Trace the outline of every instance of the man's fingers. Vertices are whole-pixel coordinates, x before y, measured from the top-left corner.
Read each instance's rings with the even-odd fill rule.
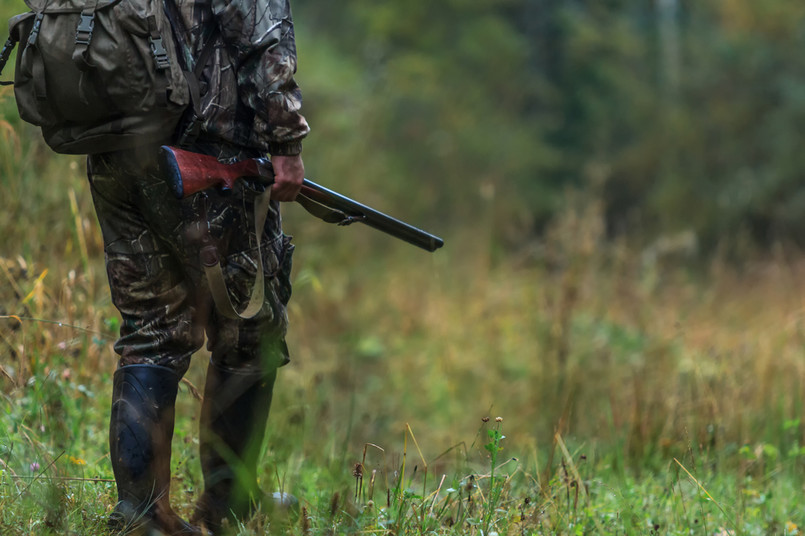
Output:
[[[301,180],[292,180],[285,177],[275,177],[275,181],[272,187],[272,198],[279,201],[293,201],[301,190]]]
[[[282,184],[275,183],[272,187],[271,195],[274,200],[287,202],[294,201],[296,197],[301,189],[300,187],[296,187],[292,185]]]
[[[278,201],[284,201],[289,202],[294,200],[300,191],[304,177],[304,166],[300,155],[293,156],[276,156],[272,159],[275,175],[275,181],[272,187],[272,198]]]

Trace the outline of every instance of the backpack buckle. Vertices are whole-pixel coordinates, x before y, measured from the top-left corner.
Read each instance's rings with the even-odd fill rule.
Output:
[[[91,40],[94,27],[94,11],[87,10],[81,12],[79,23],[77,27],[75,39],[75,44],[80,45],[88,46]]]
[[[200,133],[202,121],[200,117],[194,113],[182,130],[177,143],[181,147],[188,147],[196,141]]]
[[[44,12],[38,12],[35,17],[33,25],[27,41],[28,45],[33,46],[35,43],[41,28],[41,23],[44,17]]]
[[[170,63],[167,50],[165,48],[161,36],[151,36],[149,39],[153,56],[155,60],[157,69],[162,70],[168,69],[170,67]]]
[[[5,43],[0,53],[0,73],[2,70],[9,58],[16,43],[9,37]]]
[[[10,36],[5,43],[0,53],[0,72],[1,74],[16,44]],[[12,82],[8,82],[0,81],[0,86],[11,85],[14,83]]]

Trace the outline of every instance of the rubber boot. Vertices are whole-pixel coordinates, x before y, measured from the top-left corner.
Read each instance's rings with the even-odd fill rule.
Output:
[[[208,368],[200,421],[200,456],[205,485],[205,490],[197,505],[192,521],[203,525],[215,535],[220,534],[223,521],[228,518],[233,522],[247,518],[252,512],[254,505],[263,499],[256,478],[258,460],[265,432],[276,376],[276,370],[268,374],[254,371],[237,371],[225,370],[211,362]]]
[[[109,529],[116,534],[127,534],[147,536],[200,535],[200,529],[186,522],[172,510],[169,499],[171,444],[173,434],[176,398],[180,376],[170,368],[153,365],[130,365],[119,368],[114,375],[110,432],[110,455],[118,491],[118,502],[109,519]]]

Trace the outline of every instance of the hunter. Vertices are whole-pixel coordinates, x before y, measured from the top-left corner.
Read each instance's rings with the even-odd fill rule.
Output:
[[[175,3],[181,20],[170,21],[184,33],[192,56],[200,62],[198,132],[188,149],[224,160],[270,155],[275,175],[265,226],[255,230],[255,205],[266,186],[244,182],[227,194],[212,190],[176,200],[159,171],[156,158],[160,144],[177,141],[169,136],[132,149],[89,155],[88,172],[95,207],[102,231],[112,300],[122,317],[120,336],[113,348],[120,358],[114,375],[110,429],[110,452],[119,498],[108,524],[117,532],[141,534],[201,534],[201,525],[211,534],[219,534],[226,519],[244,519],[263,495],[256,482],[258,460],[278,368],[289,362],[285,340],[293,247],[282,231],[279,204],[296,198],[304,176],[300,142],[310,130],[300,111],[301,93],[295,81],[296,55],[293,25],[289,0],[166,0]],[[200,420],[200,456],[205,487],[190,521],[182,519],[170,506],[170,457],[178,386],[194,354],[205,342],[210,354]],[[220,254],[229,295],[238,307],[250,299],[260,254],[265,278],[265,296],[262,308],[253,318],[231,318],[215,308],[202,266],[201,249],[212,242]]]

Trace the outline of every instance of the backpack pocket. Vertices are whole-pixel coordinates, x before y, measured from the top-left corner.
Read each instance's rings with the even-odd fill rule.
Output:
[[[30,42],[35,41],[36,37],[41,30],[43,15],[31,12],[19,15],[11,19],[9,26],[12,39],[19,43],[16,69],[14,79],[15,96],[19,112],[22,119],[38,126],[48,126],[56,122],[56,118],[50,110],[47,95],[45,77],[43,70],[43,63],[38,50],[35,46],[31,46]]]
[[[88,154],[121,149],[145,143],[160,143],[170,138],[190,98],[171,28],[160,0],[88,0],[84,3],[74,0],[52,0],[37,6],[38,0],[28,0],[33,12],[12,20],[20,45],[15,76],[15,94],[21,118],[41,127],[46,141],[57,153]]]

